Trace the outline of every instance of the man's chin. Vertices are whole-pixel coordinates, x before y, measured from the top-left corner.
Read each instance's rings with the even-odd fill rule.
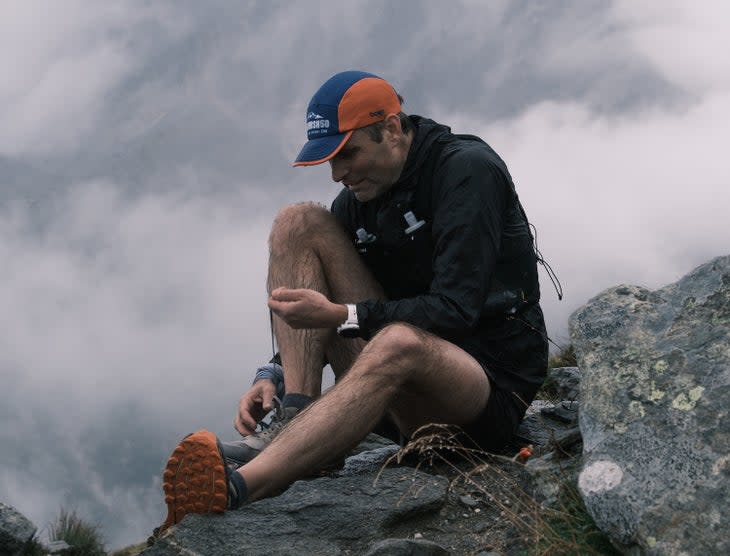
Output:
[[[360,202],[367,202],[373,200],[376,196],[374,193],[370,192],[354,192],[354,195],[356,199]]]
[[[357,200],[361,202],[366,202],[371,201],[382,195],[386,190],[378,187],[373,184],[370,184],[366,187],[362,188],[358,188],[357,186],[350,188],[351,191]]]

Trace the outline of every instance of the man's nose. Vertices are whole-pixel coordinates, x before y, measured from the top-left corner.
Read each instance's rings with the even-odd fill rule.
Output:
[[[337,182],[341,182],[345,178],[347,174],[347,168],[345,164],[337,160],[334,159],[330,160],[331,172],[333,181]]]

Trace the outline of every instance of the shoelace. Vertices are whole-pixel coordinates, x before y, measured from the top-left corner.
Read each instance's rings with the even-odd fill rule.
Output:
[[[283,408],[281,400],[275,395],[272,400],[275,407],[261,419],[257,424],[256,430],[254,432],[259,434],[264,433],[269,429],[277,422],[281,421],[283,417]]]

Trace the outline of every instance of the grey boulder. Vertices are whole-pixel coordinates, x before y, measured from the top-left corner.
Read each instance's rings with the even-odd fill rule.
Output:
[[[635,286],[617,286],[598,295],[571,317],[570,330],[582,373],[580,427],[584,443],[583,466],[579,478],[579,488],[587,507],[599,527],[627,552],[650,554],[730,554],[730,493],[727,485],[730,474],[730,288],[730,256],[722,256],[702,266],[675,283],[655,291]]]
[[[22,553],[23,549],[32,538],[36,531],[35,525],[13,507],[0,502],[0,555],[8,555],[13,556]]]

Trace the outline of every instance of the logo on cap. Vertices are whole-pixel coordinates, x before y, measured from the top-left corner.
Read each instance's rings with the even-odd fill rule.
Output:
[[[318,134],[325,133],[329,129],[331,124],[329,119],[326,119],[316,112],[310,111],[307,116],[307,131],[310,138]]]

